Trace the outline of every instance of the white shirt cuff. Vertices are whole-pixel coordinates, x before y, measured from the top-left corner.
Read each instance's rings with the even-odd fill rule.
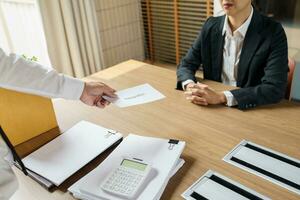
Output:
[[[194,83],[194,81],[190,79],[189,79],[185,81],[184,81],[181,83],[182,85],[183,90],[185,90],[185,86],[186,86],[190,83]]]
[[[84,89],[85,84],[84,81],[69,76],[65,76],[64,74],[65,82],[63,90],[63,97],[67,99],[75,100],[79,100],[81,96]]]
[[[231,92],[229,91],[225,91],[223,92],[227,100],[227,101],[226,105],[230,107],[237,105],[238,105],[238,103]]]

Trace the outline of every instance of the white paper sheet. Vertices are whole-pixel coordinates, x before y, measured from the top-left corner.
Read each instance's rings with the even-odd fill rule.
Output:
[[[180,158],[177,163],[176,167],[172,170],[170,174],[169,179],[166,180],[160,191],[155,198],[157,200],[159,200],[161,197],[169,181],[177,172],[184,164],[185,162],[186,161],[182,159],[182,158]]]
[[[146,182],[145,186],[136,199],[141,200],[151,200],[159,198],[161,196],[162,192],[166,186],[169,179],[172,175],[172,171],[176,166],[179,158],[186,143],[181,141],[170,150],[168,140],[158,138],[146,137],[130,134],[123,141],[110,155],[106,160],[101,163],[98,167],[80,180],[78,184],[78,191],[85,196],[93,197],[92,199],[101,199],[120,200],[121,198],[109,194],[103,191],[100,186],[105,177],[113,168],[118,166],[120,161],[124,157],[134,157],[149,161],[154,172]],[[72,187],[68,190],[72,192]]]
[[[102,97],[104,98],[117,106],[122,108],[125,107],[147,103],[151,102],[165,98],[166,97],[150,85],[148,84],[144,84],[142,85],[141,85],[126,89],[117,92],[115,93],[119,96],[118,97],[117,99],[113,99],[106,96]]]
[[[104,151],[117,141],[122,138],[122,134],[113,131],[85,121],[81,121],[67,131],[39,149],[23,159],[25,166],[32,171],[44,177],[58,186],[65,180],[85,165]],[[108,131],[115,133],[111,135]]]

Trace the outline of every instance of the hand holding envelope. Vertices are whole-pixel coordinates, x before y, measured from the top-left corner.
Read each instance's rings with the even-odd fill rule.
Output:
[[[144,84],[142,85],[141,85],[126,89],[119,91],[115,93],[117,96],[116,98],[112,98],[107,96],[103,96],[103,98],[119,107],[124,108],[122,107],[127,107],[151,102],[165,98],[166,97],[150,85],[148,84]]]

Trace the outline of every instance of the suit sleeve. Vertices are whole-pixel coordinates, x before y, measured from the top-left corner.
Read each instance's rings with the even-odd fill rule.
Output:
[[[79,99],[82,93],[84,86],[84,82],[78,79],[67,76],[62,74],[58,74],[55,70],[45,67],[33,62],[28,61],[14,54],[6,55],[0,47],[0,87],[4,88],[37,95],[53,98],[63,98],[77,100]]]
[[[264,75],[261,80],[261,84],[254,87],[243,88],[231,91],[238,103],[238,109],[246,109],[261,105],[276,103],[283,99],[285,92],[287,84],[288,66],[287,43],[287,39],[284,31],[281,25],[277,23],[277,26],[272,38],[270,50],[270,53],[267,59],[266,66],[264,70]]]
[[[186,55],[181,61],[178,67],[177,72],[177,89],[182,90],[182,82],[183,82],[189,79],[195,81],[193,82],[197,82],[195,75],[196,72],[199,68],[202,63],[201,52],[201,47],[204,40],[203,38],[204,38],[207,22],[211,19],[208,19],[204,25],[201,32],[196,39]]]

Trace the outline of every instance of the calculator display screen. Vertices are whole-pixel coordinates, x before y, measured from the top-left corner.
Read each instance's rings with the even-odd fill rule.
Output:
[[[131,168],[138,170],[143,171],[146,169],[147,165],[148,164],[145,164],[134,161],[126,159],[124,159],[121,164],[123,166]]]

